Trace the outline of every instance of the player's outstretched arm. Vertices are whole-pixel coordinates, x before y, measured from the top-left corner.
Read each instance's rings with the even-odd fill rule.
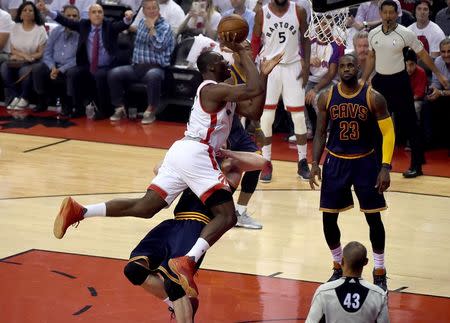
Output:
[[[385,98],[378,92],[372,89],[370,95],[370,97],[372,112],[377,120],[383,138],[382,141],[382,166],[378,175],[376,187],[377,187],[380,194],[388,189],[390,185],[390,174],[391,164],[395,142],[395,136],[394,125],[387,109],[387,104]]]
[[[332,89],[331,87],[328,91],[324,91],[319,95],[318,102],[317,124],[316,131],[313,142],[313,160],[312,164],[310,180],[309,179],[311,189],[315,189],[316,185],[318,187],[319,185],[316,181],[315,177],[317,176],[320,181],[321,179],[321,171],[319,165],[319,163],[325,147],[327,126],[327,114],[326,107],[329,94]]]

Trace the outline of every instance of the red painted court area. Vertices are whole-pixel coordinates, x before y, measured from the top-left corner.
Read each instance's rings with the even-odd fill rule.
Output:
[[[34,323],[89,322],[103,323],[128,322],[140,323],[149,322],[170,322],[170,316],[165,304],[145,292],[139,287],[132,286],[122,274],[124,260],[37,250],[32,250],[0,260],[0,323]],[[307,315],[311,299],[318,283],[218,271],[201,270],[197,278],[200,292],[200,306],[195,322],[284,322],[303,322]],[[391,322],[450,322],[449,314],[450,298],[436,297],[404,293],[391,292],[389,298]]]

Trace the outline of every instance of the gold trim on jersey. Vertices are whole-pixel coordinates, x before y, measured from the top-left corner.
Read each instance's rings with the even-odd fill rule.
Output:
[[[341,82],[339,82],[337,86],[338,92],[343,98],[347,98],[348,99],[356,97],[361,91],[363,89],[364,85],[363,83],[358,90],[354,93],[351,95],[345,94],[341,89]]]
[[[337,154],[333,152],[327,148],[325,148],[329,153],[330,154],[335,157],[345,159],[356,159],[365,157],[373,153],[374,151],[374,149],[373,149],[366,153],[361,154],[349,155],[343,155]]]
[[[201,213],[197,212],[179,212],[175,214],[175,220],[193,220],[201,222],[205,224],[207,224],[210,222],[210,218],[207,216]]]
[[[375,213],[386,210],[388,207],[386,206],[384,207],[383,207],[375,209],[364,209],[360,208],[360,211],[364,213]]]
[[[167,269],[162,266],[160,266],[156,269],[164,273],[169,279],[178,284],[181,285],[178,279],[170,274],[167,270]]]
[[[334,87],[334,86],[333,84],[330,88],[330,91],[329,89],[326,105],[326,110],[328,110],[330,102],[331,101]]]
[[[344,208],[338,209],[332,209],[324,208],[320,207],[319,210],[323,212],[334,213],[338,213],[346,211],[353,208],[354,206],[353,204]]]

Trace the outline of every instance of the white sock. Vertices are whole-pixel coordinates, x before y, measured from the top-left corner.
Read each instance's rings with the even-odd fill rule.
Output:
[[[268,145],[266,145],[262,147],[262,156],[267,160],[271,161],[271,147],[272,145],[270,144]]]
[[[169,307],[173,308],[173,304],[172,301],[169,300],[169,297],[168,297],[162,301],[167,304]]]
[[[307,156],[307,145],[305,144],[303,145],[297,145],[298,155],[299,161],[306,158]]]
[[[207,241],[202,238],[198,238],[197,242],[195,244],[192,248],[186,255],[186,256],[195,258],[194,261],[197,262],[200,258],[210,247],[210,246]]]
[[[374,268],[378,269],[379,268],[385,268],[384,263],[384,253],[381,254],[373,253],[374,261]]]
[[[341,264],[342,262],[342,249],[341,244],[338,248],[331,250],[332,255],[334,262]]]
[[[87,210],[85,214],[84,215],[85,218],[88,217],[102,216],[106,216],[106,204],[104,203],[100,203],[98,204],[88,205],[84,207],[87,209]]]
[[[236,204],[236,210],[238,211],[239,215],[241,215],[246,212],[247,206],[245,205]]]

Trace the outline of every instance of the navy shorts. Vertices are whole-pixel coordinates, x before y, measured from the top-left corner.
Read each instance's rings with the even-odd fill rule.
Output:
[[[228,139],[228,149],[233,151],[250,152],[256,152],[259,150],[256,144],[252,138],[244,128],[241,123],[238,116],[236,114],[233,119],[232,127]]]
[[[383,194],[379,194],[377,188],[375,188],[376,182],[380,168],[375,152],[365,157],[354,159],[349,159],[339,158],[329,154],[326,157],[323,168],[322,179],[320,203],[320,210],[324,212],[337,213],[354,207],[351,189],[352,184],[360,205],[360,211],[367,213],[373,213],[381,211],[387,208]]]
[[[140,242],[131,253],[130,258],[139,257],[147,257],[149,261],[151,270],[158,271],[165,276],[178,283],[177,276],[171,271],[168,263],[169,259],[185,255],[192,247],[200,236],[200,234],[205,225],[203,222],[192,220],[178,220],[172,219],[164,221],[150,231]],[[203,256],[197,263],[197,270],[203,259]]]

